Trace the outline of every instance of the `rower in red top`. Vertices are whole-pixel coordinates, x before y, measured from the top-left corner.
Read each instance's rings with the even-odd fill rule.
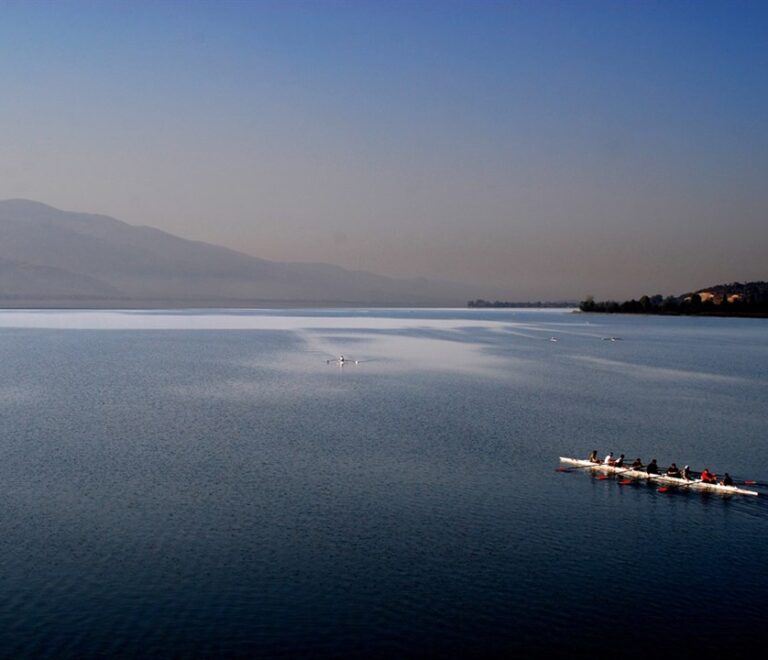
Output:
[[[706,467],[701,474],[701,482],[706,483],[717,484],[717,477],[715,473],[709,471]]]

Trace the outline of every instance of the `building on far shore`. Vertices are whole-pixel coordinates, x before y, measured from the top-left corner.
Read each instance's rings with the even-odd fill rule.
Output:
[[[711,302],[714,304],[722,304],[725,299],[730,304],[741,301],[742,297],[739,293],[729,294],[722,292],[701,291],[697,293],[702,303]],[[684,302],[691,302],[693,294],[692,294],[684,298]]]

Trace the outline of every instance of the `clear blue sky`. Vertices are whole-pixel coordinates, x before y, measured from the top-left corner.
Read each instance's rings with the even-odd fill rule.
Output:
[[[511,298],[617,296],[678,292],[727,280],[768,279],[768,3],[743,2],[0,2],[0,119],[4,141],[0,150],[0,198],[26,197],[71,210],[99,212],[273,259],[323,261],[393,275],[420,275],[478,283],[478,296],[501,289]]]

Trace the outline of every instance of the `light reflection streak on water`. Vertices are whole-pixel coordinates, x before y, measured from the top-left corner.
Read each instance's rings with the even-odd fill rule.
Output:
[[[540,340],[539,336],[514,330],[518,326],[545,333],[550,331],[534,324],[503,320],[448,318],[358,317],[341,312],[333,316],[296,316],[261,312],[245,313],[241,310],[232,313],[213,311],[205,315],[173,312],[105,311],[32,311],[0,311],[0,328],[39,328],[69,330],[232,330],[283,331],[295,333],[306,344],[303,351],[285,354],[270,363],[273,368],[284,370],[306,370],[310,364],[325,365],[326,360],[332,360],[343,354],[361,364],[345,364],[344,368],[358,367],[369,372],[400,371],[407,369],[471,372],[491,376],[501,368],[524,367],[526,361],[509,356],[491,355],[483,344],[469,339],[470,334],[485,330],[494,334],[494,343],[513,335],[529,340]]]
[[[278,313],[274,314],[233,312],[211,310],[206,314],[192,314],[126,311],[97,311],[89,310],[65,311],[5,310],[0,312],[0,327],[13,328],[124,330],[138,329],[147,330],[293,330],[311,328],[338,329],[342,318],[344,327],[355,329],[385,329],[394,330],[426,328],[451,330],[463,327],[482,328],[502,328],[516,325],[515,321],[457,318],[375,317],[347,315],[342,312],[333,316],[293,316]]]
[[[491,375],[499,368],[499,359],[484,352],[482,345],[461,340],[436,339],[431,337],[418,337],[380,333],[376,334],[363,332],[349,335],[351,350],[347,350],[343,336],[337,333],[331,338],[326,338],[320,333],[304,333],[312,352],[333,357],[343,354],[350,360],[359,360],[358,364],[345,364],[342,368],[348,371],[354,369],[363,372],[398,371],[410,369],[422,369],[470,372]],[[505,360],[505,366],[509,366],[511,360]],[[330,365],[340,367],[335,362]]]

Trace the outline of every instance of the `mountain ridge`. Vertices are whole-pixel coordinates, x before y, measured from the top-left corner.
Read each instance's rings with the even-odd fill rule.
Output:
[[[275,305],[456,306],[461,305],[473,288],[467,285],[418,278],[400,279],[323,263],[271,261],[222,246],[183,238],[147,225],[132,225],[107,215],[65,211],[40,202],[16,198],[0,202],[0,306],[62,306],[66,307],[95,306],[248,306]]]

